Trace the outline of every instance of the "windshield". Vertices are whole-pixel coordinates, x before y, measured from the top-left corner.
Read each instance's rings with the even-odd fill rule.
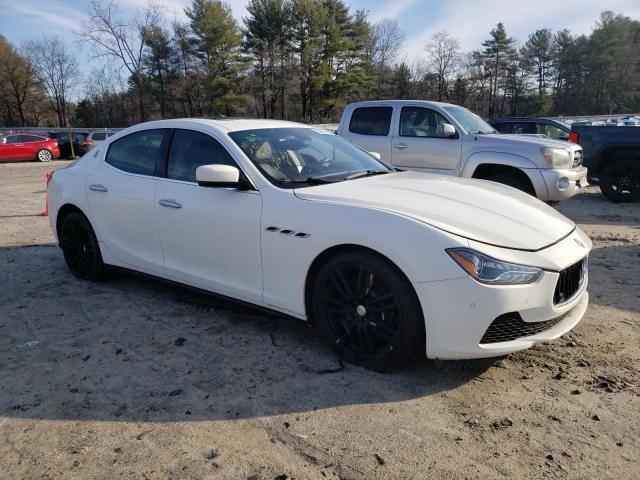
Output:
[[[280,185],[308,185],[348,180],[361,177],[392,172],[392,168],[334,134],[307,128],[274,128],[239,131],[228,134],[234,141],[269,180]]]
[[[497,131],[480,117],[467,109],[463,107],[455,106],[450,106],[448,107],[443,107],[448,113],[452,115],[465,131],[468,134],[474,135],[475,134],[488,134],[497,133]]]

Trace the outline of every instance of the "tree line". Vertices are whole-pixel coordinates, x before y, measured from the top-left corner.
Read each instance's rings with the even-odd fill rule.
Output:
[[[347,103],[366,99],[405,98],[439,100],[466,106],[485,117],[528,115],[580,115],[640,112],[640,22],[619,14],[603,11],[589,35],[575,35],[566,30],[537,29],[520,46],[499,22],[475,51],[463,52],[454,32],[436,32],[425,47],[423,57],[411,60],[400,58],[405,37],[397,22],[388,18],[372,24],[365,10],[352,11],[344,0],[248,0],[246,16],[239,23],[233,16],[229,5],[219,0],[194,0],[185,10],[186,20],[169,22],[164,11],[153,4],[131,16],[125,15],[115,0],[91,0],[88,20],[82,26],[77,39],[90,47],[94,58],[89,74],[82,75],[79,58],[71,47],[55,36],[27,42],[17,48],[0,36],[0,124],[7,126],[94,126],[121,127],[152,119],[182,117],[248,116],[321,123],[336,121]]]

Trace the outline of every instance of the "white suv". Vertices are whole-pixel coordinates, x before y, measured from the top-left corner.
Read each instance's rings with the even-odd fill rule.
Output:
[[[343,113],[337,133],[365,150],[379,154],[382,159],[399,168],[464,177],[470,177],[494,181],[512,186],[548,202],[555,202],[572,197],[588,185],[586,168],[582,166],[582,148],[578,145],[549,139],[543,136],[502,135],[477,115],[463,107],[444,103],[414,100],[363,101],[348,105]]]

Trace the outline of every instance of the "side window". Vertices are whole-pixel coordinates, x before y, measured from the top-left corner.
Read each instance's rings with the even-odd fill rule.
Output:
[[[167,171],[167,177],[171,179],[194,182],[196,182],[196,168],[202,165],[217,164],[228,165],[238,167],[232,157],[218,141],[206,134],[192,130],[176,129],[171,142]]]
[[[107,134],[104,132],[95,132],[94,134],[93,132],[92,139],[94,140],[101,141],[106,139],[107,138]]]
[[[156,167],[156,164],[160,156],[162,143],[165,133],[165,129],[156,129],[137,132],[117,140],[110,145],[106,157],[106,162],[118,169],[130,173],[145,175],[153,175]]]
[[[13,144],[20,143],[19,136],[17,135],[6,136],[6,143],[9,144]]]
[[[417,107],[403,107],[401,112],[399,132],[400,136],[411,137],[443,137],[438,128],[439,124],[450,123],[442,115],[435,111],[427,108]]]
[[[40,137],[32,135],[19,135],[19,141],[20,143],[39,142],[43,141],[44,139]]]
[[[547,124],[538,124],[538,133],[543,134],[553,139],[567,138],[567,134],[564,131],[557,127],[553,125]]]
[[[519,123],[514,123],[513,128],[513,132],[511,133],[518,134],[536,134],[537,132],[536,128],[536,124],[532,122],[521,122]]]
[[[393,107],[361,107],[354,110],[351,117],[349,127],[349,131],[353,133],[365,135],[384,136],[389,134],[391,119],[393,111]]]
[[[512,133],[513,129],[513,124],[511,123],[507,123],[501,122],[503,123],[492,123],[492,125],[497,131],[501,133],[506,134]]]

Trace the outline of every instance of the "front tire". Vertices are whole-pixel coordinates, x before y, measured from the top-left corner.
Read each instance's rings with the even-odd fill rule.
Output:
[[[599,182],[600,190],[606,198],[615,203],[622,202],[633,202],[640,199],[640,160],[619,160],[610,163],[603,168],[599,177]]]
[[[87,219],[81,214],[77,212],[71,212],[64,219],[60,231],[60,244],[68,267],[74,276],[82,280],[97,281],[103,277],[105,269],[98,242],[92,227]]]
[[[507,172],[497,172],[488,176],[483,178],[483,179],[507,185],[529,194],[535,197],[535,192],[530,182],[513,173]]]
[[[366,252],[345,252],[332,258],[321,267],[314,281],[311,299],[313,316],[322,335],[343,360],[379,371],[390,371],[411,356],[418,347],[424,348],[424,321],[419,304],[411,284],[394,265],[374,254]]]
[[[47,149],[39,149],[36,155],[36,160],[42,162],[51,162],[53,157],[52,152]]]

